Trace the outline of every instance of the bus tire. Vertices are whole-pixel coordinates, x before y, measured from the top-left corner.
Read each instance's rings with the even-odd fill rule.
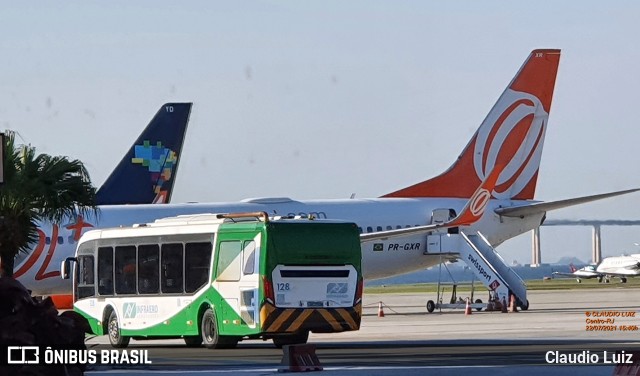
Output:
[[[111,346],[115,348],[126,348],[130,341],[130,337],[124,336],[121,335],[120,330],[118,319],[115,311],[112,311],[109,317],[108,322],[108,335]]]
[[[217,326],[216,318],[212,310],[209,307],[203,314],[201,321],[201,333],[202,341],[207,348],[212,349],[235,348],[238,342],[238,338],[231,336],[224,336],[220,335]]]
[[[308,342],[309,331],[304,331],[293,334],[289,335],[285,335],[274,337],[273,340],[274,345],[278,348],[282,348],[284,345],[305,344]]]

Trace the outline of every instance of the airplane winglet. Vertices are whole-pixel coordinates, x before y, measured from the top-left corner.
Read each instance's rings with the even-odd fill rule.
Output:
[[[483,215],[492,196],[492,193],[497,184],[499,176],[505,167],[504,163],[496,166],[494,168],[476,190],[464,207],[458,216],[446,222],[408,228],[384,231],[360,234],[360,239],[362,243],[371,241],[396,237],[405,236],[409,234],[418,234],[430,232],[437,229],[471,225],[479,220]]]
[[[631,189],[581,197],[549,202],[536,202],[529,204],[517,206],[496,208],[495,213],[501,216],[510,217],[524,217],[530,215],[540,214],[549,211],[586,203],[599,200],[635,192],[640,191],[640,187],[639,188]]]

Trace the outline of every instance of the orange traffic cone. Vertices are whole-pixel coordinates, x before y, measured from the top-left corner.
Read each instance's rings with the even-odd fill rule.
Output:
[[[469,299],[467,297],[465,311],[465,315],[470,315],[472,314],[472,310],[471,308]]]
[[[384,317],[385,315],[383,309],[383,305],[381,301],[379,302],[378,317]]]
[[[509,312],[513,312],[514,313],[518,312],[517,309],[515,296],[513,295],[510,296],[510,301]]]
[[[507,303],[506,302],[506,298],[503,296],[501,304],[501,312],[504,313],[508,313]]]

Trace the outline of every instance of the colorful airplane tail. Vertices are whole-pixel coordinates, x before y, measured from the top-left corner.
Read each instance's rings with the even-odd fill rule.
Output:
[[[190,114],[192,103],[167,103],[160,108],[154,117],[111,174],[97,192],[97,205],[103,205],[169,203],[177,171],[179,159]]]
[[[450,197],[469,198],[489,173],[499,164],[505,165],[491,196],[500,199],[532,199],[534,195],[543,146],[544,137],[551,105],[561,50],[551,49],[533,50],[519,71],[500,97],[454,164],[445,173],[433,178],[382,196],[385,197]]]
[[[575,273],[578,269],[571,263],[569,264],[570,270],[571,273]]]

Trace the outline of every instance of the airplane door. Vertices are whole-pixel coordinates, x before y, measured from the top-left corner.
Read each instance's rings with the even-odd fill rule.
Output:
[[[435,230],[427,236],[427,253],[438,253],[442,252],[442,236],[448,233],[457,233],[457,228],[453,231],[450,229],[443,228],[441,229],[437,229]],[[435,224],[444,223],[456,217],[455,209],[442,208],[440,209],[436,209],[432,211],[431,221],[430,224]]]

